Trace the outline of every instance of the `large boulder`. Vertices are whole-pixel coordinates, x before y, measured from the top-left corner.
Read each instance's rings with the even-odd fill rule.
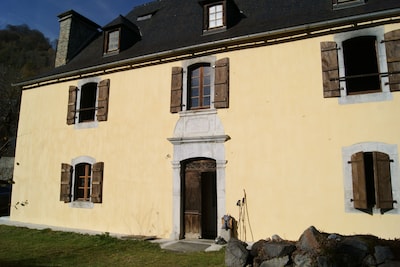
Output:
[[[247,244],[235,238],[231,238],[227,244],[225,254],[225,265],[228,267],[241,267],[246,266],[248,260],[249,252],[246,248]]]

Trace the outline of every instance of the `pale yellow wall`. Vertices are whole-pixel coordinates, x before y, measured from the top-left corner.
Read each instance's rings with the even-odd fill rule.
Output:
[[[344,213],[342,148],[363,141],[400,144],[400,127],[396,122],[400,113],[400,93],[393,93],[393,101],[340,105],[337,99],[323,98],[320,56],[320,41],[334,40],[332,35],[295,42],[218,54],[217,58],[230,57],[230,108],[217,111],[226,132],[232,139],[226,142],[226,211],[237,219],[239,211],[236,202],[243,197],[243,189],[247,192],[250,226],[246,218],[247,240],[251,240],[250,227],[255,240],[277,234],[286,239],[297,239],[306,228],[312,225],[323,231],[347,234],[370,233],[387,238],[400,237],[398,230],[400,215]],[[179,66],[181,62],[166,64],[122,72],[99,77],[111,80],[108,122],[99,122],[98,128],[77,130],[66,124],[68,85],[76,85],[77,81],[56,84],[23,91],[17,149],[13,202],[29,200],[28,206],[12,209],[11,216],[13,220],[118,233],[169,236],[172,230],[172,168],[173,146],[166,138],[171,137],[179,115],[169,113],[171,66]],[[60,164],[79,156],[89,156],[105,162],[103,196],[103,204],[96,204],[93,209],[72,208],[59,201],[60,181]],[[400,28],[399,24],[386,29]]]
[[[77,130],[66,124],[66,111],[69,85],[77,85],[76,81],[48,86],[23,92],[18,143],[15,177],[15,184],[12,203],[28,200],[29,204],[24,207],[12,210],[11,216],[13,220],[118,233],[168,236],[172,221],[170,212],[165,212],[172,209],[171,179],[172,171],[170,161],[172,147],[167,138],[172,136],[175,121],[169,110],[169,83],[165,84],[170,78],[170,67],[158,66],[127,72],[122,72],[100,78],[111,78],[108,121],[99,123],[98,128]],[[89,156],[105,163],[104,171],[103,204],[96,204],[93,209],[71,208],[59,200],[60,184],[60,167],[62,162],[71,163],[72,159],[79,156]]]

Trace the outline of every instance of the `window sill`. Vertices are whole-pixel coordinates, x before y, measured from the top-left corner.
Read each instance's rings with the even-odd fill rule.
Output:
[[[361,103],[374,102],[389,101],[393,99],[392,94],[389,92],[380,92],[378,93],[360,94],[343,96],[338,99],[340,105],[341,104],[352,104]]]
[[[91,209],[94,207],[94,203],[87,201],[73,201],[75,202],[71,202],[69,206],[72,208],[76,208]]]
[[[90,122],[85,122],[75,123],[74,126],[75,129],[82,129],[97,128],[98,126],[98,121],[92,121]]]
[[[225,32],[227,30],[226,26],[221,26],[223,27],[218,27],[214,28],[206,29],[203,30],[203,35],[207,35],[214,34],[222,32]]]

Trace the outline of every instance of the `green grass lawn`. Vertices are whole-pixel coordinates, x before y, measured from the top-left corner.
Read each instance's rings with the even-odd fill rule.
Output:
[[[224,250],[216,252],[206,252],[178,253],[160,249],[159,245],[147,241],[127,240],[122,240],[111,237],[107,234],[99,235],[83,235],[81,234],[53,231],[49,229],[41,230],[35,230],[24,228],[0,225],[0,266],[18,266],[22,267],[33,266],[117,266],[224,266]]]

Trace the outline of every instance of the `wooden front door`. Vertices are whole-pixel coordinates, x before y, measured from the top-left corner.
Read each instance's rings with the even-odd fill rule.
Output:
[[[217,199],[216,194],[216,174],[215,161],[211,160],[195,160],[186,164],[184,173],[183,200],[184,238],[201,238],[214,239],[217,234],[217,207],[216,203]]]

